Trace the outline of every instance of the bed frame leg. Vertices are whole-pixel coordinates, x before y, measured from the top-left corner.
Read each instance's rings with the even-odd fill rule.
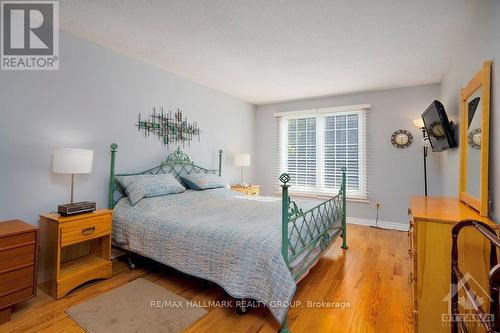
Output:
[[[346,220],[346,203],[347,205],[346,198],[346,167],[342,168],[342,185],[341,189],[342,195],[342,236],[341,234],[342,239],[343,239],[341,248],[344,249],[348,249],[346,237],[346,231],[347,227]]]
[[[127,257],[127,261],[129,265],[129,269],[131,270],[135,270],[136,267],[135,264],[132,259],[130,255],[128,254],[125,256]]]
[[[342,243],[341,248],[344,249],[348,249],[346,237],[346,223],[344,220],[343,224],[341,238],[342,236]]]
[[[236,312],[240,315],[244,315],[248,313],[248,309],[247,307],[242,305],[238,305],[236,308]]]
[[[341,247],[343,249],[348,249],[348,247],[346,241],[345,234],[343,237],[343,241]]]
[[[281,327],[279,331],[279,333],[291,333],[290,329],[289,331],[288,322],[288,314],[287,314],[284,319]]]

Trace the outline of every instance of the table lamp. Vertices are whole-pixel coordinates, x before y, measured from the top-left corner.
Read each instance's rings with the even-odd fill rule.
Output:
[[[53,160],[53,173],[60,174],[71,174],[71,204],[75,203],[74,202],[74,174],[86,174],[90,173],[92,168],[93,154],[93,150],[88,149],[84,149],[62,148],[54,151]]]
[[[240,183],[242,186],[246,186],[247,184],[243,182],[243,167],[247,167],[250,166],[250,155],[248,154],[236,154],[235,157],[235,164],[236,166],[240,166]]]

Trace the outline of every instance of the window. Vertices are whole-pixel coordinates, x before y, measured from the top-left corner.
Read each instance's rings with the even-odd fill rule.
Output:
[[[317,171],[316,166],[316,118],[312,117],[307,118],[287,119],[287,143],[286,148],[287,152],[286,161],[286,169],[290,176],[294,184],[312,188],[316,187],[316,175]]]
[[[290,176],[291,192],[329,195],[339,192],[342,181],[342,168],[347,168],[347,193],[349,198],[367,199],[366,172],[365,134],[365,109],[369,107],[364,104],[359,106],[321,109],[277,114],[280,118],[280,142],[279,146],[280,172],[287,172]]]

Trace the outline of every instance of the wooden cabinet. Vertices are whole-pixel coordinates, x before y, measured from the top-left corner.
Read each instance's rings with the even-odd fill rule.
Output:
[[[450,294],[451,274],[451,229],[457,223],[466,219],[473,219],[487,223],[496,229],[496,223],[486,218],[480,217],[478,213],[455,198],[429,197],[411,197],[410,204],[409,255],[413,261],[413,271],[410,276],[410,281],[413,285],[415,331],[421,333],[429,333],[450,332],[449,318],[451,302]],[[490,249],[489,244],[485,238],[472,228],[466,228],[460,234],[458,242],[459,250],[459,262],[460,270],[468,277],[468,282],[483,300],[483,306],[486,310],[489,306],[488,289],[489,253]],[[473,325],[468,332],[482,332],[481,325]],[[460,313],[465,313],[472,310],[463,308]],[[463,295],[463,291],[459,290],[459,297]],[[484,290],[487,295],[482,295]]]
[[[40,214],[41,245],[40,250],[40,288],[56,299],[60,298],[76,287],[91,280],[112,277],[112,266],[110,258],[111,252],[111,240],[112,210],[103,209],[90,213],[80,214],[73,216],[63,217],[56,214]]]
[[[256,196],[260,195],[260,185],[254,185],[242,186],[238,184],[236,185],[231,185],[231,189],[238,192],[243,193],[247,195],[251,195]]]
[[[31,297],[35,296],[36,292],[36,273],[37,251],[37,228],[33,226],[18,220],[0,222],[0,324],[10,320],[12,306]]]

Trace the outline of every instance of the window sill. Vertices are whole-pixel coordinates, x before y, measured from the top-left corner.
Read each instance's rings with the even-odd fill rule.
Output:
[[[289,194],[293,196],[305,198],[318,199],[322,199],[327,200],[338,194],[333,194],[317,193],[313,192],[293,191],[289,191]],[[345,199],[349,202],[364,203],[370,203],[370,200],[368,198],[354,197],[349,197],[349,196]],[[275,192],[274,194],[277,196],[281,196],[281,192]]]

